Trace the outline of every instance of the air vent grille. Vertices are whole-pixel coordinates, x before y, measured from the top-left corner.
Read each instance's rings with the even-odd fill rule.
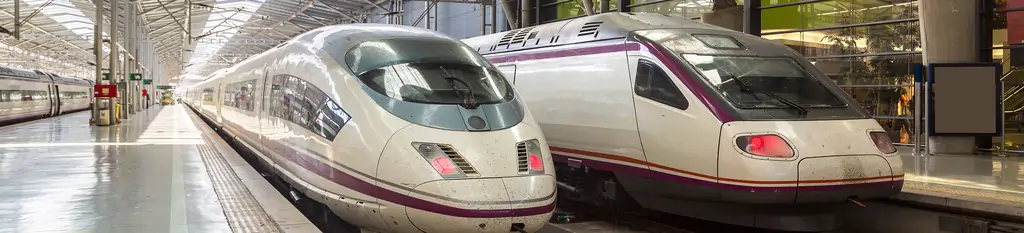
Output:
[[[452,147],[449,145],[438,145],[441,150],[466,176],[479,176],[479,174],[471,164]]]
[[[599,26],[604,22],[588,22],[583,25],[579,33],[578,32],[578,36],[584,36],[591,35],[596,37],[599,31],[598,30]]]
[[[520,142],[516,144],[517,153],[517,157],[518,173],[524,174],[529,172],[528,155],[527,146],[525,142]]]
[[[498,46],[505,46],[507,47],[513,44],[517,44],[524,43],[528,38],[532,38],[536,36],[536,32],[532,32],[533,28],[526,28],[514,30],[510,31],[502,36],[495,48]]]

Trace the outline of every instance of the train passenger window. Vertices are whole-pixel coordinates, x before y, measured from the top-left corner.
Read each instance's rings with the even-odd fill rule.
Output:
[[[688,109],[688,102],[677,86],[672,82],[670,78],[662,69],[652,62],[645,60],[639,60],[636,73],[636,82],[635,91],[637,95],[667,105],[683,110]]]
[[[305,102],[308,112],[315,112],[317,108],[321,106],[327,95],[322,91],[310,85],[306,90],[304,94]]]
[[[333,101],[328,100],[317,113],[315,118],[312,120],[311,129],[312,130],[329,140],[334,140],[340,129],[352,118]]]
[[[22,92],[18,90],[11,90],[13,91],[8,91],[9,100],[15,102],[23,101],[23,99]]]
[[[273,84],[271,85],[270,106],[270,111],[269,115],[276,117],[282,117],[283,115],[284,93],[285,88],[288,80],[287,76],[279,75],[275,75],[273,78]]]
[[[302,79],[288,75],[275,75],[271,90],[271,115],[297,124],[329,140],[333,140],[340,129],[351,117],[344,111],[321,90]]]

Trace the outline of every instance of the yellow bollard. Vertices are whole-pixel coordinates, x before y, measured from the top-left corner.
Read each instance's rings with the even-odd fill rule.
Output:
[[[119,102],[116,106],[116,116],[115,114],[116,118],[114,119],[120,119],[120,115],[121,111],[120,112],[121,106],[121,105]]]

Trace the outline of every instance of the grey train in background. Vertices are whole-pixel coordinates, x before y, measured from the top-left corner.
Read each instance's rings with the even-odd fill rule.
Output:
[[[56,116],[64,114],[89,109],[93,85],[93,81],[79,78],[67,77],[45,72],[20,69],[16,68],[0,67],[0,124],[6,124],[18,121]]]

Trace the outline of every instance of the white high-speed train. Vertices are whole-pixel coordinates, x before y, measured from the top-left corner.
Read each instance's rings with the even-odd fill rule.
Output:
[[[249,150],[295,188],[311,198],[326,205],[343,220],[368,230],[383,232],[534,232],[546,224],[554,209],[556,188],[553,163],[545,140],[538,126],[508,81],[478,53],[456,40],[429,30],[405,26],[370,24],[354,24],[323,27],[307,32],[272,49],[219,72],[187,89],[186,103]]]
[[[606,13],[462,40],[485,56],[513,82],[541,126],[556,160],[559,186],[571,191],[562,195],[603,204],[638,204],[642,208],[726,223],[773,229],[818,231],[835,228],[836,208],[853,207],[856,200],[887,197],[901,192],[903,177],[902,162],[882,127],[848,95],[795,51],[766,39],[677,17],[643,13]]]
[[[90,104],[90,97],[92,86],[92,81],[77,78],[65,77],[43,72],[4,67],[0,67],[0,123],[7,123],[35,118],[55,116],[67,113],[88,109]]]

